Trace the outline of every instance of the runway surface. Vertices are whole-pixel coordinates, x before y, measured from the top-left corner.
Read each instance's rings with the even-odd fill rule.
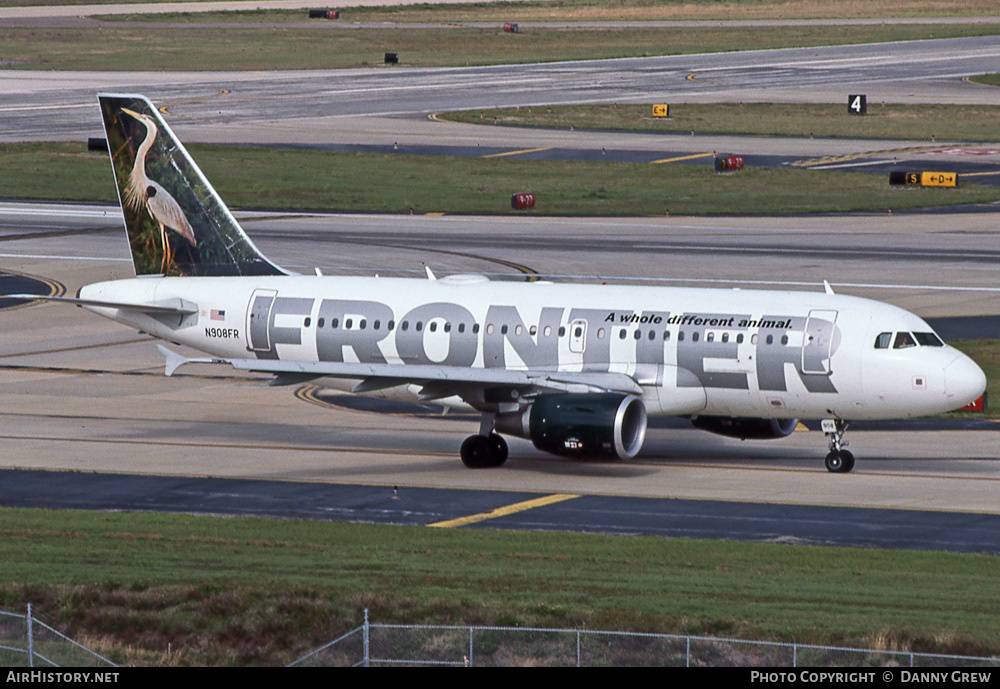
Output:
[[[103,480],[123,503],[130,495],[124,475],[302,482],[335,487],[342,505],[385,501],[387,488],[444,490],[414,510],[426,521],[456,514],[433,507],[442,500],[506,506],[549,495],[587,496],[481,523],[545,528],[598,523],[617,533],[689,523],[695,532],[718,514],[733,526],[758,520],[735,537],[868,544],[865,523],[931,524],[936,513],[952,528],[926,536],[927,547],[997,552],[982,526],[999,513],[1000,436],[993,425],[975,431],[909,426],[847,433],[859,462],[853,474],[833,477],[822,468],[825,440],[817,431],[798,432],[780,441],[743,443],[682,427],[652,428],[641,457],[629,463],[575,462],[538,453],[529,443],[514,439],[508,464],[498,471],[466,471],[457,458],[457,447],[476,425],[467,418],[357,411],[266,386],[266,379],[201,366],[164,379],[162,358],[149,338],[74,308],[44,305],[2,311],[0,428],[6,468],[54,470],[47,482],[86,486]],[[384,69],[274,73],[102,74],[7,72],[0,88],[1,140],[76,139],[100,134],[94,95],[97,90],[143,90],[165,108],[168,120],[185,140],[297,144],[511,147],[512,130],[433,122],[426,115],[443,110],[541,103],[747,100],[842,102],[849,91],[892,102],[999,103],[1000,91],[961,81],[968,74],[1000,71],[1000,46],[986,38],[898,44],[448,70]],[[261,249],[281,265],[304,271],[422,275],[425,262],[437,272],[485,272],[495,279],[546,279],[820,290],[825,278],[840,292],[890,301],[927,317],[997,316],[999,236],[993,214],[948,212],[835,217],[574,219],[245,214],[240,218]],[[87,282],[131,275],[118,210],[92,206],[2,204],[0,208],[0,269],[56,282],[70,294]],[[711,137],[515,130],[518,147],[696,152],[714,149],[802,157],[858,156],[875,149],[905,149],[928,143]],[[916,548],[920,526],[908,531],[884,530],[883,542]],[[835,539],[836,521],[855,527],[853,542]],[[610,512],[638,515],[625,525],[598,515]],[[53,490],[57,505],[78,499]],[[171,496],[172,483],[146,490]],[[810,531],[809,522],[827,522],[826,531]],[[194,502],[211,503],[212,489]],[[689,508],[681,517],[670,501]]]

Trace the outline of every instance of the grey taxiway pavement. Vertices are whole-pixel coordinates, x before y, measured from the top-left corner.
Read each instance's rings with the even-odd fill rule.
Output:
[[[845,104],[849,93],[865,93],[874,108],[878,102],[982,104],[1000,105],[1000,89],[964,81],[964,76],[1000,71],[1000,44],[990,37],[863,45],[553,63],[453,68],[383,68],[256,72],[64,72],[8,70],[0,82],[0,141],[77,140],[102,135],[94,97],[100,91],[140,92],[152,98],[184,141],[195,142],[382,148],[407,152],[470,155],[521,151],[528,155],[639,161],[724,152],[747,156],[751,165],[793,165],[804,168],[878,170],[909,164],[978,175],[978,182],[991,183],[1000,180],[1000,147],[938,138],[932,141],[799,138],[621,132],[588,132],[470,125],[432,119],[442,111],[559,104],[748,101],[827,102]]]
[[[0,114],[5,119],[2,140],[71,140],[101,133],[94,95],[101,90],[142,91],[166,111],[167,119],[184,140],[268,143],[382,143],[475,145],[674,149],[692,137],[623,133],[602,134],[480,127],[427,121],[427,115],[446,110],[581,103],[756,101],[843,102],[849,93],[867,93],[870,102],[1000,103],[1000,90],[963,81],[966,75],[1000,71],[1000,45],[990,37],[866,45],[537,64],[432,69],[398,68],[256,72],[162,72],[158,73],[6,71],[0,86]],[[712,137],[720,150],[735,145],[741,152],[804,155],[835,155],[873,148],[871,141]],[[904,148],[907,142],[884,142],[885,147]],[[685,144],[703,151],[706,140]]]
[[[81,505],[94,480],[104,480],[101,496],[134,509],[154,509],[177,492],[177,476],[190,493],[173,508],[226,512],[215,499],[219,485],[200,483],[201,478],[273,480],[327,486],[298,489],[317,496],[317,518],[390,519],[399,502],[385,504],[390,486],[454,491],[448,499],[436,493],[406,493],[409,501],[424,495],[431,503],[408,504],[409,523],[428,523],[552,494],[592,497],[541,512],[475,522],[480,526],[559,528],[896,547],[909,547],[934,529],[923,547],[1000,552],[983,525],[999,513],[1000,427],[988,422],[966,426],[905,425],[848,432],[859,465],[850,475],[832,476],[821,466],[826,443],[818,431],[801,431],[776,442],[741,442],[700,432],[681,422],[653,426],[641,457],[631,462],[576,462],[541,454],[527,442],[511,440],[511,460],[498,471],[469,471],[460,464],[456,449],[477,422],[461,415],[443,417],[434,410],[377,406],[365,411],[354,400],[309,389],[268,387],[266,377],[235,375],[226,368],[191,367],[167,379],[152,339],[73,307],[46,304],[0,311],[4,331],[0,346],[0,428],[6,468],[82,472],[68,480],[77,492],[66,495],[61,473],[44,480],[56,505]],[[286,266],[309,271],[421,275],[425,263],[438,272],[487,272],[496,280],[522,280],[534,275],[589,281],[645,281],[659,284],[776,285],[787,275],[797,289],[820,289],[825,270],[837,270],[858,282],[834,282],[836,290],[896,301],[927,315],[996,313],[995,265],[980,254],[1000,251],[989,214],[792,218],[525,219],[400,216],[240,214],[242,222],[264,252]],[[4,204],[0,206],[0,263],[7,272],[55,278],[72,294],[83,283],[131,274],[118,209],[104,206]],[[259,483],[254,490],[272,495],[264,501],[247,492],[246,512],[287,506],[284,516],[302,516],[285,497],[288,485]],[[159,476],[163,482],[146,485],[147,507],[134,506],[131,473]],[[22,480],[39,486],[37,475],[5,475],[10,505]],[[743,248],[743,254],[710,250],[712,245]],[[706,513],[723,518],[710,530]],[[844,246],[852,247],[847,260],[837,254]],[[454,500],[448,511],[432,505]],[[935,284],[924,282],[931,265]],[[656,241],[674,248],[649,249]]]

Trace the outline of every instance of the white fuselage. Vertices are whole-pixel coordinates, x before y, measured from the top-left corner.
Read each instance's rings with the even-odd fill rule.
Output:
[[[291,361],[360,363],[399,366],[404,381],[407,367],[426,366],[540,371],[623,373],[641,385],[643,402],[651,415],[709,415],[766,418],[818,418],[875,419],[920,416],[959,408],[982,394],[986,379],[976,364],[954,348],[939,343],[894,347],[897,333],[933,333],[918,316],[888,304],[833,293],[534,283],[492,282],[478,276],[452,276],[438,280],[310,276],[271,277],[138,278],[90,285],[81,289],[81,298],[119,303],[154,304],[178,299],[197,305],[198,313],[156,317],[126,309],[90,306],[91,310],[162,338],[218,357]],[[414,397],[417,387],[404,383],[377,391],[381,396]],[[350,390],[363,376],[353,380],[324,379],[324,384]],[[459,397],[442,400],[447,405],[466,406]]]

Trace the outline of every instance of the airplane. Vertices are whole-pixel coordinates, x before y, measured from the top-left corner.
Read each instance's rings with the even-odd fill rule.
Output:
[[[834,293],[827,282],[816,292],[505,282],[467,273],[437,278],[428,267],[426,279],[293,274],[273,263],[257,249],[149,100],[140,95],[100,94],[99,99],[136,277],[85,285],[74,298],[55,297],[154,336],[209,355],[190,359],[162,346],[168,375],[189,363],[225,364],[239,370],[273,374],[272,385],[311,384],[390,399],[428,401],[481,414],[479,429],[461,444],[460,457],[469,468],[499,467],[510,453],[503,434],[528,439],[540,450],[562,456],[631,459],[643,448],[649,416],[685,416],[698,429],[737,438],[780,438],[791,434],[801,419],[819,420],[829,444],[824,466],[832,473],[850,472],[856,462],[843,437],[850,421],[916,417],[954,410],[978,398],[985,391],[985,374],[970,358],[942,341],[922,318],[890,304]]]

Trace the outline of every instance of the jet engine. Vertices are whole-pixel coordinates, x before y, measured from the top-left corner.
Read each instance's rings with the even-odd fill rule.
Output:
[[[698,416],[692,418],[692,423],[696,428],[721,435],[743,439],[771,439],[785,437],[792,433],[798,424],[798,419],[767,419],[738,417]]]
[[[624,459],[634,457],[642,448],[647,426],[647,413],[643,402],[636,396],[612,393],[589,394],[550,394],[539,396],[524,412],[497,415],[495,422],[496,430],[531,440],[538,449],[558,455],[591,456],[606,456]]]

